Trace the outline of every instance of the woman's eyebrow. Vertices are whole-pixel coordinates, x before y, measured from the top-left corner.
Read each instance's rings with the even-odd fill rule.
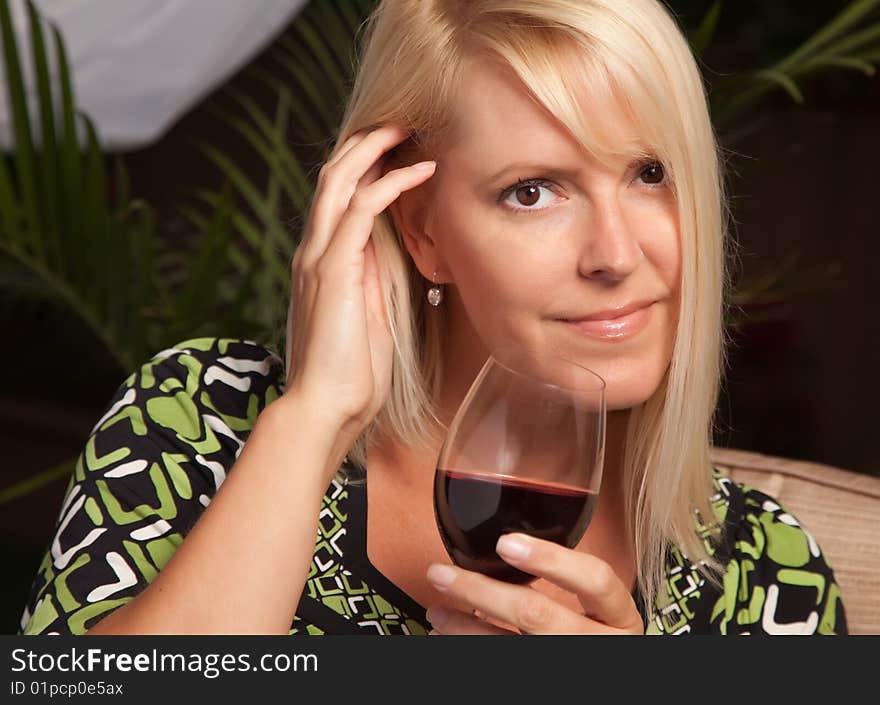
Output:
[[[586,169],[587,165],[566,167],[538,161],[524,160],[508,164],[487,178],[486,183],[493,183],[509,172],[516,172],[520,178],[525,174],[543,174],[548,176],[574,179]],[[643,150],[633,150],[616,156],[623,168],[630,168],[634,166],[640,161],[652,155],[652,150],[645,149]]]
[[[569,178],[577,176],[583,169],[577,167],[567,168],[534,161],[522,161],[508,164],[487,179],[492,183],[509,172],[520,172],[519,177],[524,172],[563,176]]]

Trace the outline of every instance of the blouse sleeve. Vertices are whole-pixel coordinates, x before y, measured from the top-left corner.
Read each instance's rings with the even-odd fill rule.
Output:
[[[753,488],[743,487],[743,513],[733,538],[732,554],[723,581],[723,591],[712,612],[711,620],[717,631],[723,634],[806,635],[842,635],[848,633],[845,612],[840,590],[832,570],[814,537],[796,518],[771,497]]]
[[[20,634],[82,634],[108,613],[130,601],[155,578],[209,503],[237,457],[260,411],[279,395],[278,376],[282,361],[258,345],[243,341],[205,338],[187,341],[157,355],[125,380],[91,433],[76,464],[52,536],[33,583],[21,621]]]

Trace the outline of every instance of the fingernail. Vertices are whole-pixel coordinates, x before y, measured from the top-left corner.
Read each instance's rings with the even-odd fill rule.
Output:
[[[412,168],[417,170],[424,171],[433,171],[436,167],[436,161],[428,160],[430,161],[425,161],[414,164]]]
[[[456,576],[456,571],[452,567],[440,564],[432,564],[427,571],[427,578],[437,589],[444,590],[452,583]]]
[[[496,551],[503,556],[515,560],[522,560],[527,559],[532,549],[527,542],[519,537],[508,535],[501,536],[496,544]]]
[[[426,617],[433,627],[441,627],[448,621],[449,613],[446,609],[439,607],[430,607],[426,613]]]
[[[439,631],[438,633],[436,630],[432,630],[428,632],[428,635],[432,636],[439,635]]]

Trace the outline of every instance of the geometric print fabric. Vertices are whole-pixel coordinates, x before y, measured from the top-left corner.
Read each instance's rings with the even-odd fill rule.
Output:
[[[82,633],[108,613],[131,600],[152,581],[174,553],[231,470],[261,410],[283,393],[282,362],[276,354],[250,341],[202,338],[183,342],[154,356],[125,380],[92,430],[71,476],[53,533],[36,575],[22,616],[20,633]],[[637,599],[649,634],[845,634],[846,620],[839,587],[813,536],[772,498],[713,470],[715,523],[706,528],[696,521],[696,529],[727,568],[720,589],[706,581],[699,568],[673,546],[667,552],[665,582],[649,615]],[[305,587],[289,634],[357,633],[370,634],[425,634],[430,628],[422,608],[370,564],[365,552],[366,494],[363,485],[336,478],[327,489],[318,519],[315,547]],[[708,540],[723,526],[719,543]]]

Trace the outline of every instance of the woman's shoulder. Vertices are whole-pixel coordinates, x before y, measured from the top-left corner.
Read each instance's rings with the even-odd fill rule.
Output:
[[[711,498],[720,535],[713,549],[714,557],[726,566],[721,593],[713,608],[711,621],[722,632],[783,634],[820,633],[846,633],[846,622],[838,585],[831,567],[814,535],[781,501],[762,490],[734,480],[729,474],[713,467],[714,494]]]
[[[177,364],[184,373],[205,371],[209,373],[201,381],[207,386],[217,381],[246,392],[250,384],[241,380],[255,381],[261,379],[274,382],[281,372],[283,365],[279,355],[267,345],[245,339],[229,337],[202,337],[184,340],[155,354],[134,372],[133,376],[146,373],[159,366],[170,369]]]
[[[158,352],[134,370],[119,387],[93,428],[75,475],[76,481],[102,478],[116,466],[106,459],[118,456],[146,460],[157,459],[163,465],[189,461],[215,469],[226,468],[235,461],[263,409],[283,393],[283,365],[278,355],[265,346],[252,341],[233,338],[203,337],[185,340]]]
[[[813,535],[781,502],[763,490],[735,480],[726,472],[713,466],[713,494],[711,498],[716,522],[713,526],[723,530],[719,551],[716,543],[717,558],[722,559],[732,552],[745,551],[755,559],[769,558],[781,564],[803,565],[812,557],[819,558],[821,551]]]
[[[84,633],[96,619],[134,598],[165,565],[227,477],[261,410],[282,393],[283,365],[276,354],[256,342],[231,338],[197,338],[186,340],[161,351],[135,369],[120,386],[95,425],[77,461],[52,536],[34,580],[22,618],[21,633]]]
[[[170,421],[185,425],[188,419],[208,415],[220,420],[233,431],[250,431],[259,412],[283,392],[283,364],[278,354],[265,345],[250,340],[220,337],[203,337],[184,340],[157,353],[141,365],[123,382],[108,413],[111,417],[116,406],[137,405],[143,409],[145,422],[158,422],[164,426]]]

